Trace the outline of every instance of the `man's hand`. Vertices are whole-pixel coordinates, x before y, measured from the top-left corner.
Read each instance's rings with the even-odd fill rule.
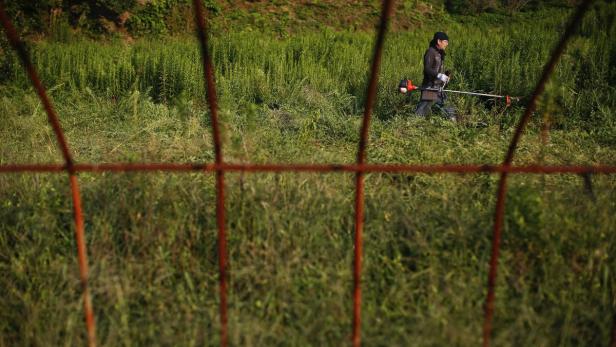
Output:
[[[446,74],[440,73],[437,76],[437,78],[443,82],[443,83],[447,83],[449,81],[449,77]]]

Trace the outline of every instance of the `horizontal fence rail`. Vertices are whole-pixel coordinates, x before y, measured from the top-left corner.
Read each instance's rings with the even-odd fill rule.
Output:
[[[333,173],[419,173],[424,174],[447,173],[501,173],[505,172],[517,174],[616,174],[616,166],[596,165],[577,166],[573,165],[523,165],[515,166],[483,164],[347,164],[273,164],[227,163],[218,165],[206,163],[106,163],[102,164],[75,164],[73,168],[74,172],[102,173],[109,172],[138,172],[142,171],[177,172],[214,172],[218,171],[239,172],[275,173],[280,172]],[[5,164],[0,166],[0,173],[32,173],[59,172],[66,171],[66,166],[61,164]]]
[[[285,172],[308,173],[344,173],[355,174],[355,208],[352,313],[351,344],[358,347],[361,343],[361,284],[363,244],[364,204],[364,175],[370,173],[447,174],[500,174],[494,218],[491,255],[489,266],[486,301],[484,308],[483,345],[489,347],[492,328],[497,270],[507,187],[508,174],[580,174],[587,180],[590,174],[616,174],[616,166],[602,165],[512,165],[517,145],[534,110],[536,102],[571,37],[575,32],[592,1],[586,0],[580,4],[546,64],[523,115],[518,125],[502,164],[372,164],[366,162],[369,128],[372,109],[375,102],[380,62],[388,24],[394,4],[394,0],[384,0],[367,85],[367,91],[358,146],[357,159],[355,164],[228,163],[224,161],[220,132],[214,70],[208,47],[207,23],[201,1],[193,0],[198,39],[200,43],[207,103],[209,107],[212,127],[215,163],[75,163],[72,156],[58,117],[21,40],[6,13],[2,0],[0,0],[0,19],[10,43],[18,55],[43,105],[63,156],[64,164],[0,164],[0,174],[67,173],[72,194],[76,241],[88,345],[96,346],[95,322],[88,284],[88,264],[83,217],[77,174],[81,173],[174,172],[199,172],[216,174],[216,210],[218,234],[219,298],[220,346],[228,346],[227,287],[227,260],[224,172],[272,173]],[[616,314],[613,319],[610,346],[616,347]]]

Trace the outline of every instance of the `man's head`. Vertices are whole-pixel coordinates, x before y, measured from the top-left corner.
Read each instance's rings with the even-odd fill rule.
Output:
[[[448,45],[448,37],[446,33],[442,32],[436,32],[434,35],[433,40],[434,43],[437,49],[445,50]]]

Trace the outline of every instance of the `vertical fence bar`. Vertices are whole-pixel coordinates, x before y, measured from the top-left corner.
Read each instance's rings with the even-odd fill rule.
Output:
[[[57,115],[42,83],[39,78],[35,68],[30,59],[24,44],[17,33],[4,9],[4,2],[0,0],[0,18],[10,44],[17,53],[43,105],[47,115],[48,121],[52,127],[61,150],[62,155],[65,162],[65,170],[69,173],[69,177],[71,192],[73,203],[73,213],[75,225],[75,234],[77,246],[78,260],[82,290],[84,313],[88,339],[88,345],[92,347],[96,346],[95,322],[89,289],[88,278],[88,267],[87,248],[85,242],[85,236],[81,201],[78,182],[75,173],[73,160],[66,139],[64,135]]]
[[[352,344],[356,347],[360,346],[361,342],[361,280],[363,245],[364,199],[364,172],[359,171],[356,173],[355,186],[356,184],[355,195],[354,260],[353,273],[354,280],[353,303],[353,311]],[[378,76],[382,53],[388,22],[392,9],[394,0],[384,0],[382,6],[382,10],[378,32],[373,55],[371,70],[367,91],[357,156],[357,164],[362,165],[365,163],[370,121],[372,109],[376,98]]]
[[[218,234],[219,282],[220,308],[220,344],[224,347],[228,345],[227,291],[227,246],[225,228],[224,177],[224,170],[220,168],[216,170],[216,210]],[[211,116],[215,155],[215,161],[217,165],[223,164],[223,159],[220,135],[218,116],[217,98],[214,77],[213,66],[208,46],[206,20],[203,8],[200,0],[193,0],[193,4],[195,9],[198,35],[201,47],[204,76],[207,98]]]
[[[88,261],[82,209],[79,186],[77,178],[74,172],[71,172],[70,177],[70,183],[73,201],[73,205],[75,224],[75,235],[77,242],[78,263],[79,263],[81,285],[83,293],[83,304],[88,336],[88,345],[92,347],[96,346],[95,325],[91,298],[90,295],[88,281]]]
[[[508,167],[512,164],[517,145],[530,119],[531,114],[535,109],[537,100],[544,90],[547,82],[566,46],[568,42],[580,23],[583,16],[590,6],[592,0],[584,0],[578,7],[559,42],[553,51],[549,60],[545,66],[540,79],[537,84],[527,105],[524,113],[517,127],[503,162],[503,166]],[[488,277],[488,290],[485,305],[485,309],[483,329],[483,346],[488,347],[490,343],[494,310],[495,289],[501,236],[502,232],[505,208],[505,203],[507,191],[507,184],[508,172],[506,171],[501,174],[498,187],[493,230],[492,243],[492,247]]]

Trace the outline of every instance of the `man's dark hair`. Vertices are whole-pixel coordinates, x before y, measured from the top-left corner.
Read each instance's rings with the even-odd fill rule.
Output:
[[[442,32],[436,32],[433,37],[433,38],[430,42],[430,46],[436,48],[439,53],[440,53],[442,60],[444,60],[446,55],[444,50],[441,49],[437,47],[438,40],[446,40],[448,41],[449,39],[446,33]]]
[[[434,35],[433,40],[449,40],[448,35],[446,33],[442,32],[436,32]]]

